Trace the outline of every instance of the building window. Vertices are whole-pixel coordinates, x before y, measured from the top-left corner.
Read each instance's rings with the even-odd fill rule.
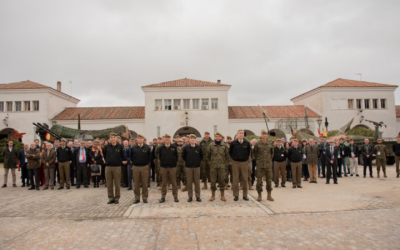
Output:
[[[211,99],[211,109],[218,109],[218,99],[214,98],[216,99]]]
[[[4,110],[4,102],[0,102],[0,112],[3,112]]]
[[[181,108],[181,99],[174,99],[174,110],[180,110]]]
[[[348,99],[348,109],[354,109],[354,100],[352,99]]]
[[[24,104],[24,111],[30,111],[30,101],[25,101]]]
[[[193,109],[199,109],[199,99],[194,99],[192,100],[193,102]]]
[[[165,110],[171,110],[171,99],[165,99],[164,102]]]
[[[370,109],[370,99],[364,99],[364,108],[366,109]]]
[[[372,105],[373,103],[373,109],[378,109],[378,99],[374,99],[371,101],[373,101]]]
[[[183,99],[183,109],[190,109],[190,99]]]
[[[208,106],[209,102],[209,99],[202,99],[202,109],[204,110],[209,108],[209,104]]]
[[[15,103],[16,111],[21,111],[22,109],[21,110],[22,106],[22,105],[20,101],[16,101]]]
[[[39,111],[39,101],[33,101],[33,111]]]
[[[361,99],[357,99],[356,101],[357,109],[362,109],[362,100]]]
[[[12,102],[8,102],[6,103],[7,105],[7,111],[13,111],[13,107]]]
[[[156,99],[155,102],[155,110],[161,110],[162,108],[162,100],[160,99]]]
[[[380,100],[381,104],[381,108],[383,109],[386,109],[386,99],[382,99]]]

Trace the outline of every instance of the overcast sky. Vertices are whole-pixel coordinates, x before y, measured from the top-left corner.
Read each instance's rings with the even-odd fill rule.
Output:
[[[29,79],[56,88],[56,81],[62,81],[64,93],[71,94],[70,80],[72,83],[72,95],[82,100],[78,106],[144,106],[144,95],[139,86],[184,78],[216,82],[219,78],[224,83],[232,85],[229,95],[229,105],[291,105],[290,99],[304,92],[338,78],[359,79],[358,73],[362,73],[362,79],[366,81],[400,85],[400,0],[372,1],[362,0],[308,1],[226,0],[198,1],[186,0],[176,1],[168,0],[122,1],[78,0],[24,1],[0,1],[0,83],[7,83]],[[400,88],[395,91],[396,104],[400,104]]]

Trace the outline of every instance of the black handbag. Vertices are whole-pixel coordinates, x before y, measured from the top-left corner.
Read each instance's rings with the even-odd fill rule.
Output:
[[[93,164],[89,167],[91,167],[91,173],[99,174],[100,172],[100,166],[96,164]]]

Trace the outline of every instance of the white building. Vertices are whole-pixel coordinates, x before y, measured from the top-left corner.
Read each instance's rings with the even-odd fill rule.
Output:
[[[19,82],[4,84],[0,84],[0,113],[3,117],[0,118],[4,121],[0,124],[0,139],[14,135],[16,133],[26,133],[23,138],[23,142],[31,142],[38,137],[35,132],[34,122],[46,123],[51,125],[51,119],[56,115],[67,107],[76,107],[80,100],[61,92],[61,83],[57,82],[57,89],[28,80]]]
[[[218,131],[225,135],[234,135],[238,129],[244,129],[247,135],[260,135],[260,131],[266,127],[262,109],[268,116],[268,129],[278,137],[290,137],[292,130],[306,130],[316,135],[319,126],[318,121],[323,123],[322,118],[328,117],[330,130],[338,129],[347,123],[351,118],[355,117],[352,127],[360,124],[359,119],[364,115],[363,125],[373,128],[372,124],[366,123],[365,119],[384,122],[389,127],[384,129],[384,137],[394,137],[400,129],[400,109],[396,116],[394,100],[394,91],[398,86],[339,79],[310,91],[292,99],[295,105],[281,106],[261,106],[262,110],[257,106],[228,106],[228,92],[231,86],[220,82],[210,82],[188,79],[178,80],[143,86],[142,90],[145,95],[145,106],[135,107],[76,107],[79,100],[49,87],[29,81],[0,85],[0,113],[9,114],[8,129],[2,124],[0,134],[10,129],[28,133],[22,140],[28,142],[35,138],[32,122],[37,122],[62,125],[68,127],[77,128],[78,113],[81,118],[81,129],[90,130],[104,129],[121,125],[127,125],[134,138],[138,132],[149,138],[154,138],[166,133],[173,135],[194,133],[200,138],[206,130],[212,133]],[[16,110],[17,101],[23,103],[27,100],[34,106],[33,101],[40,101],[40,109],[36,111]],[[13,103],[12,111],[8,112],[8,102]],[[356,109],[361,98],[362,109]],[[378,100],[378,108],[374,110],[375,100]],[[369,98],[370,109],[364,108],[368,103]],[[351,103],[353,103],[353,108],[349,108]],[[4,104],[1,112],[1,103]],[[359,84],[366,88],[360,88]]]
[[[394,92],[398,86],[378,83],[341,79],[340,78],[318,87],[291,99],[294,105],[307,105],[315,109],[322,114],[322,116],[328,118],[329,125],[328,129],[335,130],[346,125],[353,117],[354,119],[351,127],[358,126],[362,126],[375,129],[375,126],[366,120],[378,122],[383,122],[387,127],[381,127],[379,131],[383,132],[383,138],[395,138],[398,134],[400,130],[400,124],[397,117],[396,110]]]

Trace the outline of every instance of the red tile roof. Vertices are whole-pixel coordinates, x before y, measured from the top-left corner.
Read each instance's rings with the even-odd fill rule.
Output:
[[[144,119],[145,115],[145,107],[79,107],[75,108],[65,108],[62,112],[55,116],[52,120],[78,120],[78,114],[80,114],[81,120],[86,120],[109,119]]]
[[[306,94],[314,90],[327,87],[360,87],[364,88],[377,87],[398,87],[397,85],[393,85],[378,83],[362,81],[344,79],[340,78],[320,86],[304,93],[291,99],[292,100],[296,98]]]
[[[38,83],[31,81],[27,80],[25,81],[10,83],[0,84],[0,89],[42,89],[51,88],[51,87]]]
[[[396,117],[399,117],[400,119],[400,105],[397,105],[395,106],[396,110]]]
[[[185,78],[183,79],[177,80],[159,83],[157,84],[152,84],[144,86],[141,88],[156,87],[215,87],[232,86],[226,84],[211,82],[197,80]]]
[[[305,117],[304,105],[295,105],[293,106],[262,106],[262,107],[270,118],[301,118]],[[261,110],[258,106],[229,106],[228,111],[229,119],[243,119],[260,118],[264,117]],[[308,108],[307,110],[308,117],[321,117],[316,113]]]

